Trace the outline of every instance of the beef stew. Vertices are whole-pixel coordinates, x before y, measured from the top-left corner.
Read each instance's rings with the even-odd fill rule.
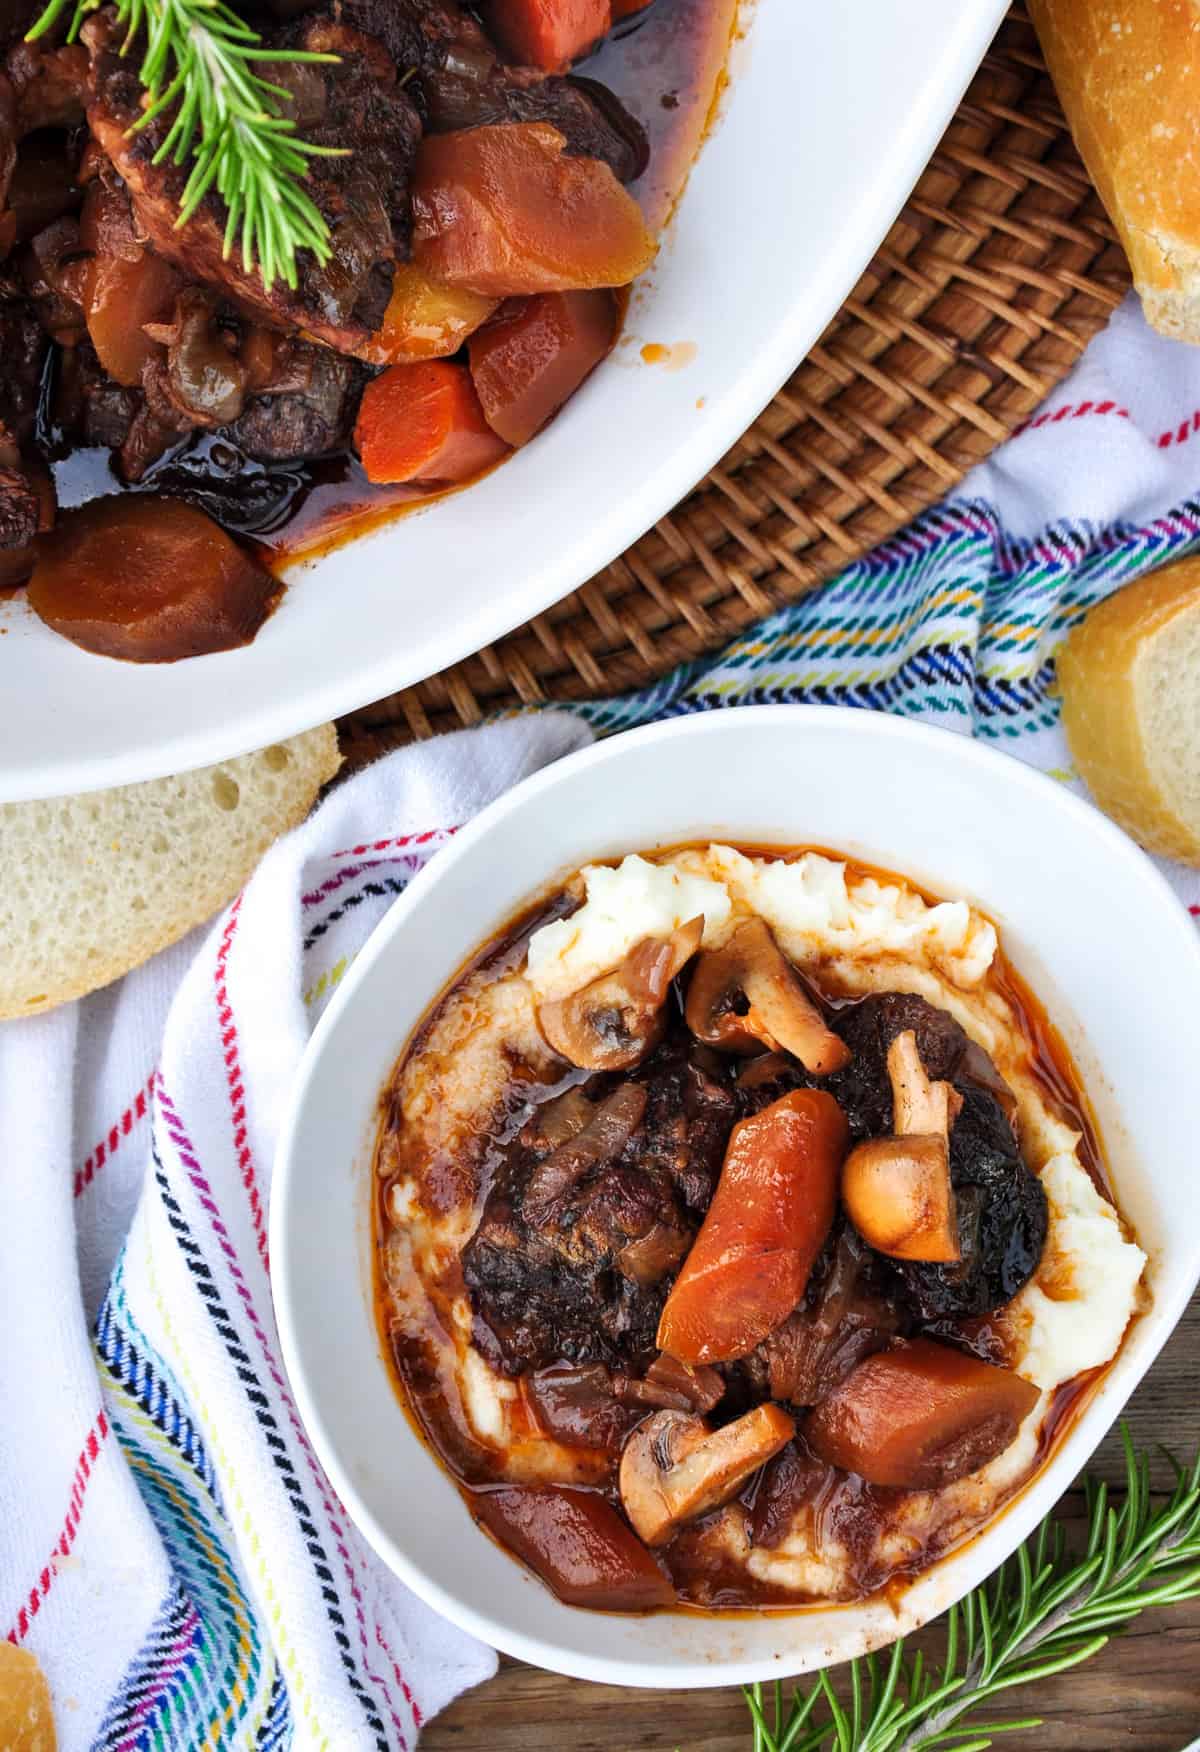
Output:
[[[1035,1473],[1137,1313],[1144,1257],[1116,1212],[1084,1092],[1053,1026],[1003,956],[994,926],[965,902],[938,902],[904,879],[808,850],[783,854],[710,845],[588,868],[476,959],[443,996],[398,1063],[383,1104],[375,1207],[378,1317],[405,1404],[482,1524],[568,1602],[605,1609],[785,1607],[856,1599],[918,1573],[984,1524]],[[594,1586],[563,1554],[585,1522]]]
[[[654,232],[687,174],[730,32],[734,0],[661,0],[629,17],[596,0],[585,31],[546,33],[546,19],[578,17],[578,6],[503,0],[475,8],[449,0],[238,0],[248,24],[262,34],[282,115],[314,146],[304,185],[330,235],[328,260],[301,249],[295,286],[228,250],[225,208],[214,190],[185,208],[188,166],[169,153],[174,110],[146,117],[139,52],[123,53],[124,29],[110,6],[88,15],[77,42],[65,41],[65,20],[35,41],[23,40],[42,9],[24,0],[0,39],[0,315],[10,363],[0,398],[0,583],[9,591],[35,578],[56,523],[53,565],[73,549],[72,512],[99,501],[140,552],[152,549],[163,503],[184,505],[219,527],[190,550],[191,598],[161,639],[154,602],[129,604],[143,587],[117,544],[91,549],[74,582],[76,612],[44,618],[89,651],[163,662],[251,640],[280,594],[264,583],[252,612],[225,613],[229,565],[222,530],[259,576],[480,476],[540,433],[616,342],[630,284],[655,256]],[[114,640],[102,632],[110,592],[140,624],[138,638]],[[624,38],[634,28],[655,43],[631,65]],[[36,613],[57,596],[44,577],[27,597]],[[594,71],[628,89],[627,104]]]

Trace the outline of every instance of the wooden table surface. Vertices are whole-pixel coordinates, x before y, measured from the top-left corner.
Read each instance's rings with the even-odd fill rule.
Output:
[[[747,1710],[738,1689],[689,1693],[643,1691],[569,1681],[514,1662],[502,1661],[498,1677],[460,1700],[429,1726],[421,1740],[422,1752],[676,1752],[751,1752]],[[1146,1614],[1131,1631],[1082,1668],[1008,1697],[1013,1716],[1042,1715],[1044,1727],[998,1740],[1002,1752],[1178,1752],[1200,1733],[1200,1601]],[[1131,1404],[1129,1418],[1136,1442],[1149,1448],[1161,1443],[1189,1459],[1200,1444],[1200,1299],[1199,1295]],[[1092,1466],[1097,1473],[1116,1481],[1122,1476],[1119,1443],[1110,1434]]]

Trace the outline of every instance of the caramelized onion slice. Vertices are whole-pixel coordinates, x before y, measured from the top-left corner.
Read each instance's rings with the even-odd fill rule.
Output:
[[[640,1084],[624,1083],[595,1106],[588,1124],[554,1149],[534,1168],[527,1181],[523,1197],[523,1214],[529,1223],[537,1225],[549,1216],[558,1202],[591,1171],[616,1158],[642,1121],[647,1099],[647,1090]]]
[[[676,1594],[668,1576],[608,1503],[599,1495],[557,1487],[524,1487],[482,1492],[471,1499],[472,1513],[495,1538],[530,1567],[558,1598],[568,1604],[613,1611],[644,1611],[673,1605]]]
[[[678,927],[668,938],[646,937],[634,946],[617,969],[594,980],[568,998],[543,1002],[537,1010],[539,1024],[549,1045],[572,1064],[589,1070],[610,1071],[630,1068],[640,1063],[660,1040],[664,1023],[663,1009],[672,981],[700,946],[705,925],[702,915]]]
[[[686,1004],[686,1020],[693,1034],[705,1043],[733,1052],[755,1052],[763,1044],[770,1050],[787,1049],[811,1074],[825,1076],[843,1068],[850,1060],[849,1048],[828,1027],[764,922],[754,917],[738,927],[720,949],[704,951],[692,974]]]
[[[622,1504],[637,1533],[650,1546],[664,1545],[684,1522],[698,1517],[729,1501],[749,1477],[776,1454],[794,1436],[794,1421],[774,1404],[765,1404],[713,1432],[701,1419],[687,1413],[667,1410],[657,1412],[636,1429],[624,1448],[619,1477]]]
[[[1037,1389],[1017,1375],[928,1339],[920,1338],[864,1360],[810,1415],[802,1433],[817,1456],[876,1485],[910,1489],[937,1490],[983,1467],[1012,1444],[1021,1423],[1038,1401]]]

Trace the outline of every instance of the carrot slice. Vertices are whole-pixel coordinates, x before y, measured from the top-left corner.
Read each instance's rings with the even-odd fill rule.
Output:
[[[725,1361],[745,1356],[794,1310],[804,1291],[813,1262],[831,1228],[836,1206],[838,1176],[848,1137],[846,1119],[836,1101],[824,1091],[801,1090],[784,1097],[733,1127],[717,1189],[699,1233],[663,1309],[657,1338],[658,1348],[689,1364]]]
[[[54,530],[39,538],[35,568],[27,590],[30,606],[55,630],[90,652],[144,662],[165,662],[245,645],[252,640],[279,595],[279,583],[203,512],[180,501],[141,496],[99,499],[62,514]]]
[[[546,123],[503,123],[424,137],[418,153],[412,188],[414,261],[432,280],[495,297],[626,285],[651,264],[657,249],[636,202],[606,164],[592,158],[567,156],[564,135]]]
[[[466,366],[436,360],[417,364],[393,366],[369,383],[364,392],[355,429],[355,443],[368,478],[372,483],[417,482],[450,484],[465,481],[499,460],[507,451],[507,444],[488,426]]]
[[[1039,1397],[1036,1388],[1015,1374],[928,1339],[917,1339],[866,1359],[810,1414],[802,1433],[817,1456],[880,1486],[936,1490],[982,1467],[1008,1447]]]
[[[578,388],[611,347],[616,332],[616,305],[608,290],[539,295],[502,312],[499,318],[476,333],[468,344],[470,370],[485,415],[492,428],[511,445],[520,446],[534,436]]]
[[[645,10],[652,4],[654,0],[611,0],[613,23],[617,23],[628,17],[633,16]]]
[[[488,9],[488,23],[503,48],[519,62],[550,72],[561,71],[592,49],[608,31],[612,22],[611,0],[493,0]]]

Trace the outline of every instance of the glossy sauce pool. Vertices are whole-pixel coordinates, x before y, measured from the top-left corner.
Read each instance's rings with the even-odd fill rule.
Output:
[[[375,486],[367,480],[356,457],[349,450],[311,462],[265,465],[251,460],[220,436],[200,432],[152,468],[138,486],[127,488],[114,471],[108,449],[80,448],[54,456],[53,434],[43,433],[60,509],[70,509],[98,496],[131,491],[184,496],[257,551],[276,574],[447,494],[413,485]],[[657,0],[646,15],[579,66],[579,71],[612,87],[646,129],[652,153],[646,173],[632,187],[653,229],[661,228],[671,213],[716,110],[739,0]]]
[[[456,1481],[467,1503],[499,1485],[465,1421],[461,1404],[452,1408],[434,1386],[422,1341],[400,1330],[385,1279],[385,1247],[392,1221],[387,1207],[391,1183],[380,1168],[375,1177],[374,1236],[374,1288],[377,1324],[394,1372],[400,1399],[419,1434]],[[1016,1024],[1030,1048],[1030,1068],[1047,1108],[1081,1135],[1079,1157],[1100,1190],[1113,1202],[1098,1131],[1072,1057],[1039,1000],[999,950],[992,976],[1011,1006]],[[879,1580],[863,1587],[860,1599],[879,1589],[890,1597],[948,1552],[970,1541],[1020,1494],[1076,1421],[1106,1371],[1102,1366],[1063,1383],[1054,1392],[1044,1416],[1033,1465],[983,1519],[957,1538],[930,1542]],[[467,977],[483,973],[491,981],[519,966],[531,931],[573,909],[564,893],[525,910],[467,961],[418,1026],[397,1063],[383,1097],[378,1151],[389,1131],[399,1131],[396,1089],[404,1067],[422,1048],[437,1017]],[[682,1598],[678,1608],[736,1613],[751,1610],[803,1610],[820,1605],[750,1576],[739,1561],[724,1566],[703,1550],[703,1519],[694,1538],[687,1527],[666,1548],[672,1576],[682,1588],[692,1565],[702,1578],[704,1602]],[[810,1498],[825,1536],[860,1554],[867,1553],[898,1494],[838,1472]],[[917,889],[930,904],[942,898],[882,868],[846,860],[826,847],[738,846],[747,857],[790,858],[810,850],[845,863],[850,882],[868,877]],[[517,1114],[524,1089],[518,1081],[511,1085],[503,1117],[495,1123],[483,1162],[477,1209],[482,1210],[501,1147],[523,1123]],[[1004,1340],[987,1315],[942,1333],[986,1360],[1001,1363],[1008,1359]],[[537,1417],[520,1377],[512,1441],[539,1436]],[[614,1479],[579,1478],[573,1488],[597,1491],[619,1508]],[[760,1472],[737,1498],[751,1513],[763,1476]],[[823,986],[819,972],[809,977],[835,1009],[847,1000]],[[449,1284],[455,1295],[466,1291],[458,1261]],[[649,855],[662,860],[686,848],[672,847]]]

